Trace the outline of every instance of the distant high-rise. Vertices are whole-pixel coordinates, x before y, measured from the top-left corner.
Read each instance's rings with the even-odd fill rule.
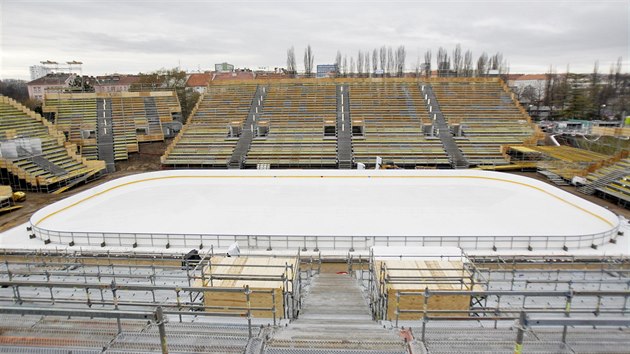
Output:
[[[339,70],[337,64],[325,64],[321,65],[317,65],[317,68],[316,77],[319,78],[335,77]]]
[[[225,72],[233,72],[234,70],[234,65],[224,62],[225,63],[215,64],[215,71],[220,73]]]

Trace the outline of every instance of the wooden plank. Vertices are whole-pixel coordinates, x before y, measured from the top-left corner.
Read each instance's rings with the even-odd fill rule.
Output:
[[[269,293],[251,293],[250,298],[250,306],[271,309],[274,305],[274,298],[270,292],[275,293],[275,300],[276,316],[283,317],[284,310],[283,301],[283,293],[292,291],[292,283],[283,281],[284,278],[293,279],[293,270],[298,266],[296,258],[252,257],[230,257],[216,256],[211,258],[209,266],[205,267],[204,272],[206,280],[204,286],[210,288],[222,288],[243,289],[246,285],[252,290],[261,290]],[[210,312],[233,312],[244,313],[248,307],[245,294],[241,293],[213,291],[205,291],[204,296],[204,305],[223,307],[219,309],[209,309]],[[267,318],[273,317],[273,313],[268,310],[252,311],[252,317]],[[222,276],[235,276],[241,279],[221,279]],[[244,310],[230,310],[229,307],[240,307]]]
[[[388,296],[387,313],[387,320],[395,320],[396,316],[397,301],[396,296],[397,292],[418,292],[418,295],[401,296],[398,304],[399,310],[424,310],[424,297],[421,293],[427,288],[431,290],[471,290],[470,274],[464,267],[463,261],[415,260],[388,260],[377,262],[377,276],[381,282],[388,278],[385,290]],[[465,295],[431,295],[427,303],[427,310],[460,310],[465,311],[469,309],[471,296]],[[404,313],[399,315],[400,320],[416,320],[422,318],[423,313]],[[464,313],[452,313],[438,314],[434,313],[429,316],[455,316],[464,315]],[[386,267],[388,272],[384,275],[385,279],[381,279],[380,270],[381,264]],[[402,277],[416,277],[416,279],[404,278]],[[397,279],[401,283],[394,283]]]

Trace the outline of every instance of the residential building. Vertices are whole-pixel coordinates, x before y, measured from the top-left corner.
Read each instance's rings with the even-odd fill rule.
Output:
[[[212,74],[208,72],[206,73],[198,73],[190,74],[186,83],[186,88],[190,89],[201,94],[207,92],[207,87],[209,83],[212,78]]]
[[[542,90],[544,89],[546,78],[546,74],[527,74],[523,75],[511,75],[510,79],[508,83],[509,86],[515,88],[520,91],[524,90],[526,87],[530,86],[537,90],[539,89]]]
[[[212,74],[212,81],[237,80],[253,80],[256,76],[254,72],[245,70],[239,70],[232,72],[217,72]]]
[[[45,93],[61,92],[70,87],[70,84],[77,75],[64,73],[52,73],[27,83],[29,98],[43,101]]]
[[[101,76],[97,76],[95,82],[94,87],[95,93],[122,92],[128,92],[133,84],[139,81],[139,76],[133,75],[124,75],[112,74],[114,75]]]

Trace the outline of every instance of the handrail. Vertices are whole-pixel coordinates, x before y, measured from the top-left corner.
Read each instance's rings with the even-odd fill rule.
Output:
[[[259,235],[233,234],[191,234],[157,233],[105,232],[83,232],[48,230],[31,224],[31,238],[38,237],[46,243],[53,242],[72,245],[136,247],[145,246],[170,248],[176,246],[202,246],[227,247],[235,241],[242,242],[243,246],[252,249],[294,248],[318,249],[349,249],[351,244],[356,248],[368,248],[375,245],[408,246],[454,246],[466,249],[497,249],[503,247],[513,249],[526,249],[541,248],[548,249],[555,246],[565,249],[572,248],[589,247],[596,248],[616,238],[618,226],[610,230],[598,233],[575,235],[456,235],[425,236],[417,235]]]

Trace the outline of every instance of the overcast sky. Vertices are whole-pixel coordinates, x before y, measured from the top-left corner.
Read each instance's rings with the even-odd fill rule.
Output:
[[[54,0],[0,0],[1,26],[1,78],[29,79],[28,67],[44,60],[63,61],[82,60],[84,74],[127,73],[148,72],[162,68],[180,67],[189,71],[206,70],[223,61],[249,68],[286,66],[286,50],[294,45],[299,70],[303,70],[303,51],[308,42],[312,46],[316,64],[332,63],[337,50],[355,57],[358,50],[366,50],[385,45],[405,45],[407,52],[406,69],[413,70],[419,57],[429,48],[435,53],[440,45],[451,51],[457,43],[472,51],[475,59],[484,51],[490,54],[500,51],[509,62],[511,73],[545,72],[551,65],[563,73],[569,63],[571,71],[592,72],[594,60],[599,60],[601,71],[607,72],[611,64],[620,56],[624,58],[624,70],[628,71],[626,61],[629,56],[629,6],[627,0],[557,1],[528,0],[524,1],[447,1],[217,1],[110,0],[106,1]]]

